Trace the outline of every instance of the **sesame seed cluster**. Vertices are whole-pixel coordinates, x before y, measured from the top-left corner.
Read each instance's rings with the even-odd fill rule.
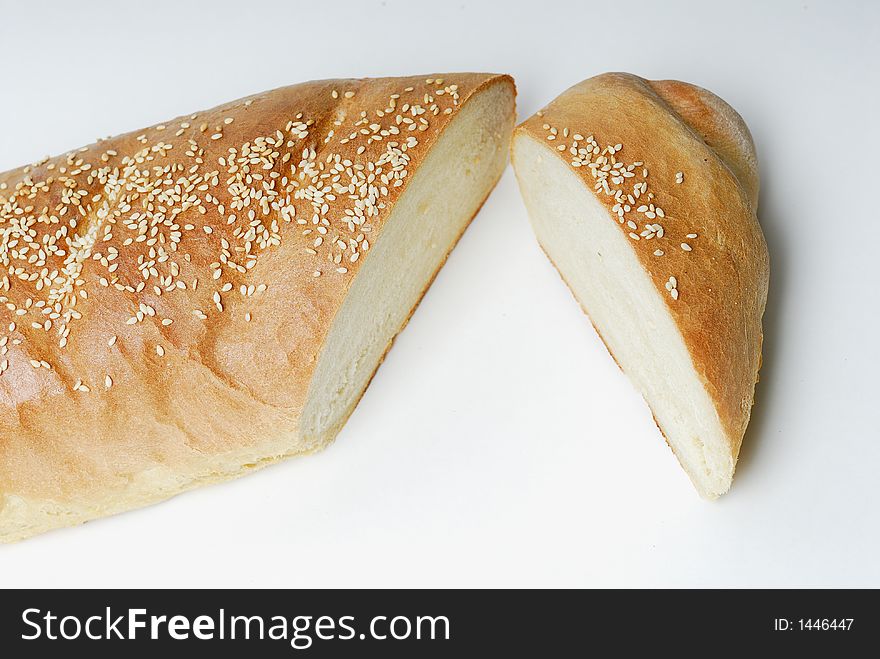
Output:
[[[666,224],[675,225],[675,219],[668,216],[663,208],[655,201],[655,195],[649,185],[649,171],[645,163],[639,160],[628,163],[619,156],[624,147],[621,143],[602,145],[591,134],[587,137],[566,127],[560,130],[545,121],[542,125],[547,141],[553,143],[557,150],[566,154],[571,166],[576,169],[586,168],[594,179],[593,191],[611,198],[614,202],[611,211],[625,228],[628,236],[633,241],[654,240],[658,247],[652,252],[655,257],[663,257],[668,249],[678,248],[685,252],[690,252],[694,249],[690,241],[698,237],[697,233],[687,232],[684,240],[676,240],[668,235]],[[678,300],[680,295],[676,277],[671,275],[664,286],[673,300]],[[684,173],[679,171],[675,176],[675,185],[684,184]],[[543,111],[536,114],[543,119]]]
[[[422,137],[438,116],[453,114],[460,102],[459,87],[441,78],[428,78],[388,94],[383,104],[358,105],[359,81],[349,81],[349,87],[326,89],[328,113],[292,112],[279,126],[268,129],[260,120],[248,123],[263,130],[242,136],[235,125],[265,101],[260,96],[149,128],[133,138],[134,148],[120,148],[118,140],[104,141],[0,176],[0,377],[10,369],[11,350],[19,345],[33,368],[53,371],[52,355],[37,355],[49,336],[60,351],[66,349],[90,296],[99,290],[124,296],[129,314],[122,324],[132,326],[148,323],[164,328],[182,320],[156,301],[183,293],[188,301],[198,296],[208,302],[187,310],[187,321],[209,322],[214,315],[226,313],[229,299],[245,300],[262,295],[271,285],[254,277],[260,256],[285,241],[295,241],[313,278],[350,276],[350,269],[369,251],[378,219],[407,180],[411,160],[424,141]],[[91,373],[71,378],[75,392],[114,386],[112,373]],[[111,329],[99,349],[114,349],[118,336]],[[169,346],[159,342],[150,349],[164,359]],[[251,309],[241,313],[245,323],[253,320]]]

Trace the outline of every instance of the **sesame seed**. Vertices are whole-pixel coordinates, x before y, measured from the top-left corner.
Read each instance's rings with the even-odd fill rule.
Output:
[[[108,388],[112,387],[113,383],[113,381],[110,375],[105,375],[104,382],[106,388]]]
[[[692,250],[691,246],[687,243],[682,243],[681,245],[681,249],[687,252],[693,251]]]
[[[156,345],[156,351],[157,355],[161,357],[165,355],[165,351],[163,347],[160,345]]]

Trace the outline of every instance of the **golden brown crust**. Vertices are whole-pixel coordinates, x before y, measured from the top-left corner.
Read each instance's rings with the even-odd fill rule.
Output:
[[[486,74],[453,74],[425,77],[319,81],[283,88],[128,134],[0,176],[0,484],[0,508],[4,494],[30,500],[90,502],[96,490],[119,488],[154,471],[181,466],[207,453],[221,455],[244,451],[267,434],[294,432],[320,348],[366,252],[408,180],[459,108],[477,91],[491,84],[513,84],[509,77]]]
[[[737,178],[752,203],[753,210],[757,210],[759,181],[756,150],[750,131],[740,115],[722,99],[703,88],[676,80],[646,81],[644,81],[659,95],[682,120],[696,132],[705,143],[715,151]]]
[[[767,292],[769,269],[767,248],[755,214],[758,190],[754,148],[744,123],[727,104],[704,90],[674,81],[650,82],[629,74],[611,73],[576,84],[516,129],[544,142],[582,177],[620,226],[661,295],[682,334],[696,368],[717,409],[735,458],[748,422],[760,360],[762,334],[761,323]]]

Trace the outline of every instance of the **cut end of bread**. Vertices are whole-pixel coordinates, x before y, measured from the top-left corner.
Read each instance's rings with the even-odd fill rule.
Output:
[[[696,369],[684,339],[668,307],[669,303],[659,292],[629,240],[609,212],[571,167],[554,152],[555,145],[538,139],[523,131],[517,131],[513,141],[513,159],[520,188],[539,242],[587,314],[620,368],[629,376],[646,401],[668,443],[701,496],[711,500],[726,492],[731,484],[738,450],[726,433],[705,383]]]
[[[470,99],[452,124],[443,132],[387,219],[380,239],[370,252],[333,322],[311,383],[301,422],[300,436],[307,445],[323,445],[333,439],[355,407],[396,336],[406,323],[452,249],[500,177],[507,162],[507,146],[514,122],[514,87],[508,79],[500,79]]]

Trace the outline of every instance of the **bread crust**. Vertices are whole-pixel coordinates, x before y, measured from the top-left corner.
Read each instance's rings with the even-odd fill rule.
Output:
[[[642,163],[633,170],[636,180],[647,182],[652,199],[637,198],[618,223],[666,305],[683,338],[695,368],[715,406],[735,461],[749,419],[760,362],[762,339],[761,321],[766,301],[769,278],[769,259],[766,244],[756,216],[758,173],[754,145],[744,122],[728,104],[704,89],[676,81],[648,81],[626,73],[608,73],[589,79],[570,88],[518,127],[514,134],[525,134],[546,144],[551,152],[571,166],[609,212],[609,222],[617,219],[619,198],[597,186],[590,167],[571,165],[591,135],[601,147],[621,145],[614,155],[623,163]],[[635,208],[650,203],[663,209],[663,216],[646,219]],[[663,235],[642,236],[645,223],[662,223]],[[677,299],[666,286],[674,276]],[[575,136],[582,138],[572,154]],[[636,219],[636,230],[626,222]]]
[[[0,528],[0,541],[29,535],[21,520],[57,516],[56,527],[159,500],[200,483],[231,477],[254,448],[273,438],[275,450],[255,467],[287,456],[317,360],[333,319],[395,203],[439,136],[473,95],[491,85],[514,85],[509,75],[458,73],[432,76],[315,81],[274,90],[113,138],[0,176],[0,343]],[[195,463],[208,465],[201,479],[183,482]],[[318,450],[317,446],[296,446],[296,454]]]

